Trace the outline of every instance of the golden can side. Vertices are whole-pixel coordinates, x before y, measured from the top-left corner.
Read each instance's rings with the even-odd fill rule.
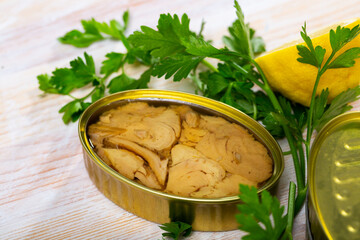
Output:
[[[312,146],[308,171],[308,181],[309,185],[308,206],[309,234],[310,239],[360,239],[360,112],[349,112],[335,118],[325,125],[316,138]]]
[[[91,179],[99,190],[108,198],[121,207],[128,211],[133,213],[138,216],[157,223],[164,223],[172,221],[182,221],[192,224],[193,230],[208,231],[221,231],[237,229],[237,225],[235,215],[237,210],[236,205],[240,203],[239,197],[235,196],[212,199],[190,198],[182,197],[169,194],[151,189],[128,179],[124,177],[103,162],[95,153],[87,136],[87,126],[103,112],[121,104],[133,101],[145,101],[151,104],[184,104],[194,108],[207,114],[220,116],[244,126],[261,142],[266,146],[274,162],[273,176],[257,191],[270,190],[274,186],[282,174],[284,167],[283,155],[279,146],[273,137],[257,122],[243,113],[225,104],[203,97],[191,94],[172,91],[156,90],[132,90],[111,95],[100,100],[88,107],[79,120],[79,135],[83,148],[85,165]]]

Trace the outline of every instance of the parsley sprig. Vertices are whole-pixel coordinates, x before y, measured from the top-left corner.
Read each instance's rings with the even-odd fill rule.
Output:
[[[84,51],[84,58],[78,57],[70,62],[70,67],[58,68],[53,71],[51,76],[44,74],[37,76],[39,87],[44,93],[65,95],[73,99],[69,103],[62,107],[58,112],[63,114],[63,122],[66,124],[77,121],[83,111],[92,103],[103,97],[107,93],[113,93],[126,90],[143,88],[147,88],[151,77],[152,67],[152,61],[154,61],[148,52],[139,49],[129,43],[125,33],[128,24],[129,14],[127,10],[123,15],[123,24],[113,19],[108,23],[104,23],[98,22],[94,19],[81,21],[84,31],[73,30],[58,39],[60,42],[78,47],[86,47],[97,41],[106,39],[105,35],[113,39],[121,41],[127,50],[127,53],[112,52],[105,55],[105,59],[102,63],[99,74],[94,70],[96,69],[93,58]],[[137,62],[149,67],[138,79],[133,78],[127,75],[124,68],[125,64],[133,64]],[[88,93],[82,97],[75,97],[72,92],[78,89],[90,89]],[[117,73],[121,70],[120,74]],[[116,76],[112,75],[119,74]]]
[[[190,235],[192,231],[192,226],[186,223],[178,221],[174,222],[167,223],[160,225],[160,228],[166,232],[161,234],[164,237],[168,237],[172,239],[177,240],[181,239],[182,237],[186,237]]]
[[[111,52],[106,55],[98,74],[92,57],[85,52],[83,58],[77,58],[70,62],[70,67],[58,68],[53,71],[52,75],[44,74],[38,76],[39,87],[44,93],[64,95],[70,97],[71,101],[60,109],[65,123],[76,121],[84,110],[93,102],[101,98],[106,94],[131,89],[147,88],[151,77],[163,77],[177,82],[189,77],[194,81],[196,92],[210,98],[224,102],[244,112],[263,124],[275,138],[281,138],[285,136],[288,141],[295,169],[296,184],[290,181],[287,214],[276,198],[271,196],[267,191],[261,192],[260,200],[256,190],[241,185],[240,198],[244,203],[238,206],[240,213],[237,217],[240,229],[248,233],[243,239],[292,239],[293,219],[302,207],[306,196],[307,186],[305,177],[307,161],[309,155],[311,136],[332,118],[352,108],[347,104],[360,98],[360,86],[344,91],[332,100],[331,104],[327,104],[329,92],[326,88],[317,96],[317,88],[323,74],[329,69],[352,67],[360,56],[360,47],[355,47],[338,54],[344,46],[360,34],[359,24],[351,29],[340,26],[330,32],[331,54],[326,58],[326,50],[321,46],[315,46],[306,31],[306,25],[302,28],[301,35],[305,43],[297,46],[299,56],[298,61],[305,64],[310,64],[318,69],[309,108],[291,102],[284,97],[273,92],[265,75],[254,59],[256,55],[265,51],[265,45],[261,37],[256,36],[254,30],[245,22],[243,13],[237,1],[234,2],[237,18],[229,29],[229,36],[222,37],[226,47],[218,49],[203,37],[204,22],[198,34],[189,29],[190,20],[186,14],[181,15],[161,14],[156,29],[144,26],[130,35],[125,35],[130,13],[124,12],[122,23],[112,19],[109,23],[98,22],[94,19],[81,21],[84,31],[72,30],[59,39],[60,42],[78,47],[86,47],[96,42],[109,38],[121,41],[127,52]],[[184,231],[186,237],[192,229],[183,223],[175,222],[161,226],[167,232],[162,235],[177,239]],[[147,70],[137,80],[127,75],[124,65],[136,63],[146,66]],[[73,92],[79,89],[88,89],[88,93],[81,97],[75,97]],[[208,59],[216,60],[217,65],[212,65]],[[258,86],[261,90],[254,90],[254,86]],[[302,137],[306,128],[306,138]]]
[[[123,20],[123,24],[115,20],[111,20],[108,24],[104,22],[103,23],[99,22],[92,18],[91,20],[82,20],[81,22],[84,32],[78,30],[74,30],[70,31],[63,36],[58,39],[61,43],[65,44],[69,44],[78,47],[88,47],[93,43],[97,41],[104,40],[107,36],[114,39],[123,41],[125,46],[128,47],[124,33],[128,25],[129,17],[129,12],[125,11],[122,18]]]
[[[318,69],[317,75],[313,89],[307,123],[307,135],[305,143],[307,156],[309,156],[310,148],[310,142],[314,129],[319,129],[328,121],[333,117],[346,111],[352,108],[346,103],[356,100],[359,95],[359,87],[354,88],[340,94],[333,101],[330,107],[326,111],[327,103],[328,91],[327,89],[322,92],[319,97],[316,97],[317,88],[321,77],[328,69],[337,68],[347,68],[352,67],[355,63],[355,59],[360,57],[360,47],[354,47],[347,50],[336,57],[335,56],[343,47],[357,36],[359,35],[360,31],[359,25],[357,25],[351,29],[339,26],[334,30],[330,30],[330,42],[332,50],[330,56],[326,59],[324,59],[326,51],[327,50],[320,46],[314,46],[306,31],[306,23],[302,28],[301,36],[305,42],[306,46],[302,45],[297,45],[299,56],[298,61],[303,63],[312,65]]]

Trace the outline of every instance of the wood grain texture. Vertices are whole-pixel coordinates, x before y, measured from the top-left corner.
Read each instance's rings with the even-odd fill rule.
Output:
[[[36,77],[40,73],[50,73],[54,68],[67,66],[69,61],[82,54],[84,50],[60,44],[56,39],[69,30],[80,27],[80,20],[92,17],[103,22],[114,18],[120,19],[124,10],[129,9],[131,16],[129,33],[144,25],[155,27],[160,13],[189,13],[192,29],[199,29],[202,20],[206,20],[205,35],[207,39],[213,39],[216,46],[222,46],[221,37],[227,32],[227,28],[235,18],[232,0],[217,1],[213,0],[138,0],[130,1],[90,0],[86,1],[2,0],[0,4],[0,189],[0,238],[8,239],[161,239],[161,231],[157,224],[142,219],[118,207],[101,194],[90,181],[83,163],[81,147],[77,134],[77,124],[64,125],[58,112],[60,107],[69,101],[66,97],[58,96],[40,97]],[[359,0],[304,0],[300,1],[290,0],[245,0],[239,1],[245,13],[246,18],[266,41],[268,51],[291,39],[298,38],[300,28],[306,20],[308,29],[315,29],[341,20],[357,17],[360,11]],[[94,57],[97,67],[104,59],[105,53],[112,51],[122,51],[121,45],[109,40],[91,45],[86,51]],[[287,203],[288,182],[295,179],[291,156],[285,156],[286,168],[277,188],[277,195],[283,204]],[[194,232],[189,239],[238,239],[245,234],[237,230],[226,232]],[[192,87],[189,81],[178,83],[153,79],[150,85],[155,88],[183,90],[191,93]],[[305,239],[305,215],[303,209],[294,222],[294,239]],[[135,77],[140,74],[141,69],[129,69],[129,74]],[[289,149],[285,140],[280,140],[280,144],[285,152]],[[354,103],[354,110],[360,110],[360,101]]]

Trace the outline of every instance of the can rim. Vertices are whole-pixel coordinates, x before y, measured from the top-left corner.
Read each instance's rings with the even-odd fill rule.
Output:
[[[78,133],[82,146],[93,161],[104,171],[108,173],[119,181],[124,182],[130,186],[156,195],[165,198],[173,200],[188,201],[206,204],[221,203],[228,203],[240,201],[239,195],[219,198],[194,198],[178,196],[149,188],[141,184],[126,178],[102,161],[92,149],[87,137],[86,130],[89,118],[99,109],[117,101],[132,100],[164,100],[164,99],[187,105],[194,104],[225,115],[240,123],[263,141],[271,154],[274,165],[273,173],[269,180],[264,185],[258,189],[259,193],[272,187],[279,179],[284,169],[284,158],[280,147],[278,143],[268,131],[259,123],[244,113],[226,104],[201,96],[193,94],[176,91],[148,89],[143,89],[139,90],[129,90],[113,94],[98,100],[90,105],[83,113],[79,119],[78,128]]]
[[[315,168],[310,166],[315,166],[320,147],[328,136],[330,134],[340,127],[344,126],[357,120],[357,122],[360,122],[360,111],[351,111],[342,114],[334,118],[325,124],[316,136],[311,148],[310,152],[310,156],[309,163],[310,167],[308,167],[309,194],[310,200],[316,210],[315,213],[326,236],[330,239],[332,239],[329,230],[326,225],[320,210],[318,201],[315,195],[315,182],[314,176],[315,172]]]

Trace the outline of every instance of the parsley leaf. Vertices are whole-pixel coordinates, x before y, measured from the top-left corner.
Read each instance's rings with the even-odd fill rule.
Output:
[[[95,23],[95,19],[92,19],[88,21],[85,20],[81,20],[81,23],[84,29],[84,32],[80,32],[79,30],[73,30],[68,32],[62,37],[58,38],[59,41],[64,44],[70,44],[76,47],[82,48],[83,47],[87,47],[93,43],[100,40],[103,40],[104,38],[96,27],[94,23]]]
[[[42,75],[38,75],[37,77],[39,85],[39,89],[47,93],[59,94],[59,90],[56,88],[51,80],[51,77],[47,74],[40,74]]]
[[[321,47],[322,46],[317,46],[314,48],[311,38],[308,35],[306,31],[306,22],[302,28],[301,36],[305,42],[306,46],[302,45],[297,45],[298,54],[300,55],[300,58],[296,59],[300,62],[312,65],[318,68],[320,68],[322,64],[326,51],[327,50]]]
[[[96,83],[100,80],[95,74],[95,70],[93,58],[85,52],[84,55],[85,61],[80,57],[70,62],[71,68],[59,68],[55,70],[50,78],[46,75],[42,75],[38,76],[39,83],[41,88],[40,89],[48,93],[57,93],[66,95],[70,93],[74,89],[83,87],[88,84],[92,82]]]
[[[124,73],[116,77],[111,80],[107,87],[109,88],[109,93],[114,93],[127,90],[136,89],[148,88],[147,84],[150,80],[151,74],[152,69],[148,69],[150,70],[145,71],[138,80],[135,79],[130,77]]]
[[[247,240],[248,239],[254,240],[271,239],[276,240],[280,238],[282,234],[286,227],[287,218],[284,214],[284,208],[282,205],[280,208],[280,202],[276,197],[272,197],[268,191],[263,191],[261,194],[261,202],[259,199],[256,187],[250,187],[246,185],[240,185],[240,192],[239,196],[243,203],[238,205],[237,206],[240,213],[236,215],[237,222],[239,223],[239,229],[249,233],[241,239]],[[262,225],[258,224],[259,221]]]
[[[151,55],[155,57],[166,57],[185,50],[185,47],[181,43],[180,37],[185,37],[181,35],[195,34],[189,32],[189,19],[185,13],[182,17],[181,23],[179,17],[175,14],[173,18],[170,14],[161,14],[157,24],[158,31],[151,28],[145,26],[141,26],[141,31],[136,31],[128,37],[128,41],[136,47],[140,47],[144,50],[151,51]]]
[[[301,57],[301,58],[296,59],[300,62],[312,65],[316,67],[320,67],[323,61],[326,51],[326,49],[325,49],[320,46],[315,46],[317,47],[313,50],[314,52],[313,54],[310,49],[308,47],[301,45],[297,45],[298,53]]]
[[[256,31],[252,28],[249,28],[250,32],[250,37],[251,47],[253,51],[254,55],[257,55],[262,53],[266,51],[265,44],[265,43],[262,37],[258,36],[255,36]]]
[[[194,69],[203,59],[203,57],[195,57],[190,55],[178,54],[170,58],[167,58],[161,61],[160,62],[159,64],[154,66],[153,75],[156,76],[161,77],[165,75],[165,79],[169,79],[173,74],[174,76],[173,81],[179,81],[188,76],[192,69]]]
[[[174,222],[167,223],[160,225],[160,228],[165,231],[167,232],[161,234],[165,237],[170,237],[175,240],[177,240],[181,238],[182,237],[186,237],[190,235],[192,230],[192,228],[189,224],[178,221]]]
[[[97,87],[91,95],[91,99],[93,103],[94,102],[102,98],[103,96],[104,98],[105,92],[105,86],[103,85],[99,86],[101,87]]]
[[[91,103],[86,103],[80,100],[75,100],[70,102],[64,106],[59,110],[59,113],[64,113],[62,118],[64,123],[67,124],[71,121],[73,122],[77,121],[81,114]]]
[[[333,52],[337,52],[339,50],[346,44],[356,37],[360,33],[360,29],[359,25],[357,25],[351,29],[344,27],[338,26],[335,31],[333,30],[334,29],[330,30],[330,42]]]
[[[123,74],[120,75],[116,77],[111,80],[107,87],[109,88],[109,93],[114,93],[126,90],[132,89],[132,88],[136,83],[136,79],[130,77],[123,73]]]
[[[206,91],[205,95],[211,98],[214,98],[218,94],[225,90],[229,85],[231,81],[230,79],[225,77],[219,73],[211,73],[209,71],[205,81],[207,88],[207,93]]]
[[[58,38],[59,41],[64,44],[69,44],[81,48],[90,46],[93,43],[105,39],[102,33],[106,34],[114,38],[122,41],[126,40],[124,36],[124,32],[126,29],[128,24],[129,14],[127,10],[123,15],[123,19],[124,25],[115,20],[111,20],[108,24],[103,22],[103,23],[97,21],[93,18],[90,20],[80,20],[83,27],[84,32],[77,30],[73,30],[68,32],[62,37]]]
[[[237,1],[233,3],[235,4],[236,12],[238,19],[233,22],[232,26],[228,28],[229,34],[230,32],[230,37],[225,36],[223,39],[224,43],[232,50],[240,53],[247,56],[253,57],[253,50],[252,45],[258,48],[256,50],[258,54],[261,50],[265,50],[264,47],[263,42],[261,42],[261,38],[254,39],[252,43],[250,36],[254,34],[253,30],[251,31],[249,26],[244,21],[244,15]]]
[[[286,123],[289,127],[292,134],[298,142],[302,142],[303,140],[302,135],[306,124],[307,108],[299,104],[291,103],[289,100],[282,96],[279,96],[278,98],[281,106],[283,110],[283,116],[286,120],[287,122]],[[326,105],[326,101],[325,99],[325,103]]]
[[[323,90],[322,91],[320,95],[316,97],[314,101],[315,101],[313,113],[313,129],[317,128],[318,125],[319,127],[320,121],[320,120],[322,117],[327,106],[327,101],[329,93],[328,87],[327,89]]]
[[[357,87],[349,89],[341,93],[335,97],[332,101],[330,105],[320,117],[318,115],[317,119],[318,118],[316,122],[314,122],[314,128],[318,131],[329,121],[333,118],[352,109],[352,106],[348,105],[348,103],[355,101],[359,99],[360,99],[360,86],[357,86]]]
[[[101,74],[109,75],[118,71],[125,63],[125,54],[113,52],[106,54],[107,60],[103,61],[102,64],[100,71]]]
[[[355,59],[360,58],[360,47],[355,47],[345,51],[345,52],[341,54],[336,58],[329,64],[328,68],[346,68],[354,66],[355,62]]]

